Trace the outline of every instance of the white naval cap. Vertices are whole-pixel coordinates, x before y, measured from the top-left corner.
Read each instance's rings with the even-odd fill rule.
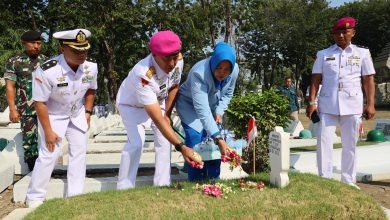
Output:
[[[88,50],[90,47],[90,45],[87,38],[91,36],[91,32],[85,29],[73,29],[75,30],[70,30],[57,32],[53,34],[53,37],[61,41],[61,43],[78,50]]]

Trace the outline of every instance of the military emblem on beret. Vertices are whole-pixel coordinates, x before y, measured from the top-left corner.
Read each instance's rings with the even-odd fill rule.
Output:
[[[155,67],[151,66],[148,70],[146,74],[147,77],[151,79],[156,73],[156,71]]]
[[[346,29],[347,28],[351,25],[350,24],[348,21],[345,25]]]

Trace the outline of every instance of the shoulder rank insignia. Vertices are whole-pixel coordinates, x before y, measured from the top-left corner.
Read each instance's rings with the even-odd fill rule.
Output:
[[[178,58],[178,60],[182,60],[183,58],[182,53],[179,53]]]
[[[155,67],[151,66],[146,73],[146,76],[150,79],[156,74],[156,70]]]
[[[87,57],[86,61],[87,59],[87,61],[96,63],[96,59],[95,59],[91,57]]]
[[[367,46],[357,45],[355,46],[366,49],[369,49]]]
[[[41,69],[45,71],[46,70],[50,68],[55,66],[56,64],[57,66],[58,61],[56,60],[50,60],[46,62],[41,65]]]

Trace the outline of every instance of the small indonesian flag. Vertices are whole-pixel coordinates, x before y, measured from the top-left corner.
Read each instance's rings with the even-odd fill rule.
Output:
[[[248,146],[252,141],[257,135],[257,128],[255,120],[256,119],[252,116],[249,121],[247,133],[247,140]]]

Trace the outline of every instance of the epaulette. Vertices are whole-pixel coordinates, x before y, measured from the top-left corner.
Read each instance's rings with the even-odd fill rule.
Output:
[[[91,57],[87,57],[86,61],[87,59],[87,61],[96,63],[96,59],[95,59]]]
[[[367,46],[357,45],[355,46],[366,49],[369,49]]]
[[[178,58],[178,60],[182,60],[183,58],[183,57],[182,53],[179,53]]]
[[[41,69],[45,71],[46,70],[57,65],[58,61],[56,60],[50,60],[46,62],[41,65]]]
[[[147,70],[146,75],[149,79],[153,79],[151,78],[156,74],[156,70],[154,66],[152,66]]]

